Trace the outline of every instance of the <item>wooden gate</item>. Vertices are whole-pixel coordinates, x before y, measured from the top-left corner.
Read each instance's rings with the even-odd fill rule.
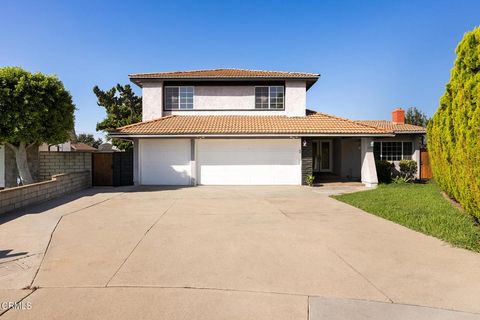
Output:
[[[92,153],[92,162],[93,169],[92,167],[93,177],[93,186],[113,186],[113,153]]]
[[[421,161],[420,170],[420,178],[423,179],[431,179],[433,176],[431,168],[430,163],[428,152],[426,149],[421,149],[420,154],[420,163]]]
[[[122,186],[133,185],[133,152],[94,152],[92,155],[92,182],[93,186]]]

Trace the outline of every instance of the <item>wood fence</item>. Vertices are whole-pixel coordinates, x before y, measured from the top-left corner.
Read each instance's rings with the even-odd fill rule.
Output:
[[[421,161],[420,170],[420,178],[423,179],[431,179],[433,176],[430,163],[428,152],[426,149],[421,149],[420,154],[420,163]]]

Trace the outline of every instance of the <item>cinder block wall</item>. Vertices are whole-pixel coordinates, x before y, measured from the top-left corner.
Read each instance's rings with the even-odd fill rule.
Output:
[[[51,180],[36,183],[28,185],[0,190],[0,214],[4,213],[30,205],[36,204],[45,201],[73,192],[91,187],[91,175],[90,171],[84,171],[82,172],[54,175]]]
[[[5,146],[5,187],[17,187],[17,182],[18,172],[16,163],[15,154],[9,147]],[[38,172],[39,171],[38,146],[34,146],[27,149],[27,159],[30,171],[32,177],[35,181],[39,181]],[[50,179],[51,177],[47,178]]]
[[[91,173],[92,167],[92,154],[88,152],[39,152],[39,172],[38,176],[40,181],[50,180],[53,175],[64,173],[70,173],[88,171]]]

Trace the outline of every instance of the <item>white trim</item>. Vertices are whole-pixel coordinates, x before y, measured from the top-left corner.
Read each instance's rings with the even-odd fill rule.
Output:
[[[163,102],[164,108],[162,108],[166,111],[188,110],[194,110],[194,103],[195,91],[195,87],[193,86],[187,86],[183,85],[185,86],[164,86],[164,93]],[[182,88],[183,87],[191,87],[192,89],[192,108],[181,109],[180,106],[180,88]],[[178,108],[176,109],[167,109],[166,100],[167,99],[166,90],[168,88],[178,88]]]
[[[410,140],[394,140],[392,141],[374,141],[374,143],[380,143],[380,152],[379,157],[380,155],[380,160],[384,161],[383,160],[391,162],[395,161],[408,160],[413,160],[413,155],[415,151],[414,141]],[[401,143],[401,159],[399,160],[392,160],[382,159],[382,155],[383,149],[382,144],[385,143]],[[410,159],[405,159],[404,147],[404,143],[411,143],[412,145]]]
[[[285,85],[260,85],[258,86],[254,86],[254,109],[252,110],[271,110],[284,111],[286,106],[285,105],[285,96],[286,94]],[[281,108],[271,108],[270,100],[271,98],[271,87],[282,87],[283,89],[283,107]],[[256,88],[266,88],[264,87],[268,88],[268,108],[256,108]]]

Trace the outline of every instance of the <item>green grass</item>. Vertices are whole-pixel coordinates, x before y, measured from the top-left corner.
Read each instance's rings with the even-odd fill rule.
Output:
[[[472,217],[456,208],[442,196],[438,186],[434,183],[426,184],[398,184],[380,185],[377,189],[336,196],[334,198],[368,212],[397,223],[409,228],[441,239],[455,246],[465,248],[473,251],[480,252],[480,227]]]

